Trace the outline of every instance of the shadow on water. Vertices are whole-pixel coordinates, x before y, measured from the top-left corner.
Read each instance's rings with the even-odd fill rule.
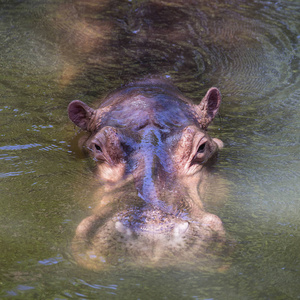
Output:
[[[112,1],[0,1],[0,115],[1,129],[0,156],[1,166],[0,229],[0,274],[1,298],[44,299],[82,299],[105,298],[132,299],[179,299],[184,298],[209,299],[295,299],[300,297],[299,282],[299,177],[300,173],[299,154],[300,131],[299,38],[300,7],[298,1]],[[231,256],[230,268],[225,272],[212,272],[209,265],[204,270],[167,268],[137,269],[122,267],[99,273],[83,270],[75,264],[69,250],[76,226],[89,214],[96,203],[90,200],[98,187],[93,181],[93,163],[79,153],[77,148],[70,145],[76,131],[67,119],[66,107],[70,100],[79,99],[91,104],[113,89],[144,76],[158,74],[169,78],[189,97],[197,103],[209,86],[218,86],[223,96],[220,118],[216,118],[210,132],[224,141],[225,147],[221,152],[212,176],[212,185],[216,179],[221,181],[219,190],[207,189],[205,203],[206,210],[221,217],[227,232],[236,240],[236,251]]]

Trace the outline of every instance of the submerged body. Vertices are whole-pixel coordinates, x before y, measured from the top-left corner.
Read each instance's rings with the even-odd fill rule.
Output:
[[[218,112],[221,99],[220,92],[215,87],[209,90],[198,106],[186,99],[171,83],[156,79],[133,83],[118,90],[109,96],[99,108],[94,110],[81,101],[75,100],[69,104],[69,117],[78,126],[90,134],[84,144],[97,164],[97,176],[105,185],[106,193],[98,199],[99,203],[92,216],[85,219],[79,224],[73,243],[73,250],[76,260],[83,266],[94,269],[101,269],[106,265],[114,265],[125,261],[145,265],[174,265],[179,259],[184,263],[193,263],[212,252],[218,252],[225,239],[225,234],[221,220],[216,216],[204,211],[200,195],[201,186],[204,185],[207,174],[207,166],[223,143],[219,140],[210,137],[205,130]]]

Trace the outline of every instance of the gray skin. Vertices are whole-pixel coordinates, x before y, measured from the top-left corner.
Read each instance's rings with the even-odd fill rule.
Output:
[[[104,185],[105,191],[97,200],[98,204],[93,214],[82,221],[77,228],[72,247],[75,260],[84,267],[96,270],[100,270],[108,266],[124,263],[131,263],[135,265],[168,266],[178,264],[194,264],[208,257],[213,253],[220,253],[225,241],[225,233],[221,220],[217,216],[204,211],[200,195],[205,183],[209,163],[223,144],[219,139],[211,138],[206,131],[208,126],[218,112],[222,96],[217,88],[211,88],[199,104],[195,105],[181,94],[171,83],[157,79],[150,79],[128,85],[109,95],[97,110],[78,100],[70,102],[68,109],[70,119],[78,126],[89,133],[84,145],[97,164],[97,176]]]

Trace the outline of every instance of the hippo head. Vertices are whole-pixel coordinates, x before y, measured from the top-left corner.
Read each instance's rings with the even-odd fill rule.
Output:
[[[128,85],[109,95],[97,110],[78,100],[73,101],[68,105],[69,118],[78,126],[90,134],[84,145],[97,164],[97,176],[106,186],[107,193],[101,197],[93,215],[83,220],[77,229],[73,247],[77,261],[83,265],[96,269],[101,269],[105,263],[117,263],[123,257],[144,263],[156,263],[160,264],[175,255],[199,257],[210,242],[224,238],[224,232],[221,220],[216,216],[204,211],[200,195],[201,186],[207,174],[206,166],[217,151],[223,145],[221,141],[208,135],[206,129],[217,113],[221,102],[221,96],[218,88],[210,88],[199,104],[194,104],[183,96],[174,86],[167,82],[153,79]]]

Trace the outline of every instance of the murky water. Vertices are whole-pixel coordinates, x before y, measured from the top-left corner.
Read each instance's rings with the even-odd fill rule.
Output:
[[[299,1],[176,1],[47,1],[0,1],[0,107],[1,121],[0,159],[1,163],[0,230],[0,298],[45,299],[294,299],[300,298],[300,237],[299,233],[300,191],[300,106],[299,64],[300,10]],[[224,141],[225,145],[214,171],[223,183],[219,193],[225,195],[216,199],[208,192],[206,203],[207,210],[220,216],[228,233],[237,241],[230,268],[223,272],[213,272],[208,268],[201,272],[196,270],[115,268],[101,273],[84,270],[76,265],[70,253],[69,246],[78,223],[89,214],[95,204],[89,201],[95,187],[91,182],[93,174],[91,161],[81,156],[71,144],[76,131],[67,119],[66,106],[72,99],[80,99],[90,104],[113,88],[148,74],[160,74],[172,79],[183,92],[197,101],[209,86],[218,86],[223,93],[223,102],[219,120],[215,120],[212,133]]]

